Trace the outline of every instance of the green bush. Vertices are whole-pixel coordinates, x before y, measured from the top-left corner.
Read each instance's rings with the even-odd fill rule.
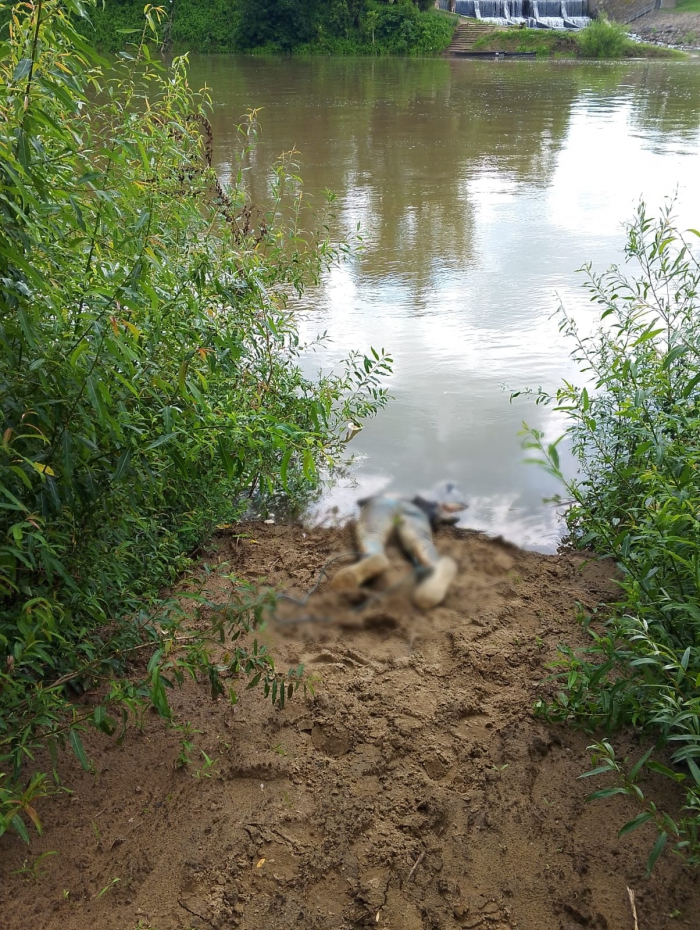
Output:
[[[372,7],[377,13],[376,40],[381,49],[393,54],[427,55],[442,51],[449,45],[454,29],[454,23],[449,19],[432,13],[421,13],[413,3],[406,0],[391,5],[376,4]]]
[[[21,810],[36,818],[31,801],[48,784],[40,771],[24,781],[37,742],[54,749],[67,740],[85,765],[79,730],[91,724],[108,733],[146,701],[168,717],[167,690],[187,674],[207,676],[214,694],[223,691],[222,672],[245,672],[279,702],[302,681],[300,669],[279,676],[265,649],[233,647],[222,665],[211,657],[211,636],[235,639],[260,621],[265,599],[241,588],[231,602],[218,606],[191,592],[162,603],[157,591],[188,565],[187,555],[220,523],[235,520],[253,494],[263,498],[284,491],[296,497],[313,485],[318,468],[337,457],[346,421],[373,414],[387,400],[378,378],[389,370],[385,356],[352,357],[338,375],[309,381],[296,363],[300,350],[294,314],[286,305],[337,256],[323,236],[308,228],[301,183],[288,155],[272,169],[269,211],[249,202],[245,188],[257,128],[252,117],[239,128],[240,148],[231,188],[224,188],[211,168],[211,137],[206,100],[189,90],[185,58],[175,59],[168,69],[153,61],[145,37],[156,34],[155,11],[148,11],[142,39],[111,66],[100,62],[71,24],[83,12],[79,0],[43,0],[13,7],[11,32],[0,57],[0,552],[0,834],[10,825],[26,836]],[[75,705],[70,696],[99,683],[98,705]],[[210,624],[189,625],[183,597],[212,619]]]
[[[615,22],[611,22],[603,15],[594,20],[576,36],[582,58],[603,59],[623,57],[633,44],[627,35],[623,26]]]
[[[209,0],[205,5],[199,0],[178,0],[174,6],[170,24],[166,23],[164,34],[166,45],[178,49],[206,52],[215,52],[235,48],[240,28],[240,12],[236,0]]]
[[[144,14],[144,3],[140,0],[105,0],[104,4],[100,3],[90,5],[89,17],[76,17],[75,26],[95,47],[107,52],[116,52],[124,48],[130,43],[132,35],[140,33],[143,28]]]
[[[561,660],[564,689],[550,708],[540,707],[553,719],[568,719],[610,732],[626,723],[666,745],[674,771],[646,757],[641,761],[687,786],[687,814],[678,825],[649,802],[633,826],[654,819],[660,832],[651,863],[670,836],[694,864],[700,862],[700,506],[700,262],[683,235],[674,226],[668,209],[655,223],[641,206],[628,231],[627,257],[639,270],[637,278],[629,278],[616,267],[601,276],[586,268],[591,299],[601,310],[599,331],[590,336],[581,336],[572,318],[562,310],[561,329],[575,344],[572,356],[589,383],[581,388],[568,383],[552,397],[540,391],[537,402],[553,405],[569,419],[567,434],[579,463],[579,477],[564,482],[572,503],[566,519],[575,544],[615,560],[620,572],[620,600],[603,628],[586,620],[593,644],[583,654],[564,647]],[[541,433],[530,429],[527,446],[538,451],[547,470],[562,479],[556,443],[546,446]],[[636,779],[641,767],[639,762],[615,789],[604,789],[601,798],[621,791],[646,804]],[[609,743],[597,745],[598,771],[624,772]],[[690,230],[688,237],[700,239],[700,231]]]
[[[283,51],[291,51],[295,46],[311,41],[315,37],[320,8],[316,0],[239,0],[240,22],[237,44],[240,49],[252,49],[273,44]]]

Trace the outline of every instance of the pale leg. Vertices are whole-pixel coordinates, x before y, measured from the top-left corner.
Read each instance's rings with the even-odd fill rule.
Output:
[[[430,574],[416,586],[413,596],[414,603],[421,609],[428,609],[438,605],[445,599],[449,588],[457,573],[457,564],[449,557],[440,557],[433,543],[429,521],[423,512],[409,505],[403,509],[398,527],[398,533],[401,544],[406,553],[417,565],[430,569]]]
[[[389,567],[389,561],[385,552],[385,547],[394,528],[399,501],[391,498],[379,498],[370,501],[363,507],[356,529],[356,539],[361,558],[359,562],[341,569],[331,581],[331,587],[340,590],[354,589],[381,574]]]

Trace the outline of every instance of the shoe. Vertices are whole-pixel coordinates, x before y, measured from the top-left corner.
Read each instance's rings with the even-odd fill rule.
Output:
[[[413,601],[420,609],[429,609],[438,605],[445,599],[450,585],[456,576],[458,568],[455,562],[450,557],[442,557],[438,561],[431,573],[426,579],[418,584],[413,593]]]
[[[331,579],[330,586],[332,590],[352,590],[381,574],[389,567],[389,559],[381,552],[362,559],[356,563],[343,568]]]

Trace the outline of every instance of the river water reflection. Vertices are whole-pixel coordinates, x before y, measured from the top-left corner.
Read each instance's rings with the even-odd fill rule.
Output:
[[[654,208],[678,190],[677,216],[684,225],[700,227],[700,66],[694,62],[633,62],[601,64],[566,62],[473,62],[461,60],[255,59],[212,56],[192,58],[191,83],[210,85],[214,102],[215,164],[224,177],[232,170],[236,121],[247,108],[261,107],[262,132],[255,160],[262,168],[283,151],[297,146],[306,189],[318,197],[326,187],[337,195],[335,236],[352,236],[360,222],[365,248],[355,259],[332,271],[305,299],[304,336],[327,330],[333,342],[304,362],[310,369],[331,367],[352,348],[385,347],[395,358],[391,404],[352,441],[360,490],[426,488],[445,476],[460,482],[471,504],[463,524],[502,534],[520,545],[552,552],[562,531],[553,507],[541,499],[558,489],[540,469],[525,464],[517,434],[524,419],[555,437],[562,429],[552,413],[523,400],[510,404],[508,389],[542,385],[550,390],[575,373],[552,315],[561,299],[586,327],[595,317],[575,270],[588,260],[599,270],[622,260],[623,222],[631,218],[640,195]],[[359,494],[344,482],[330,499],[348,512]],[[263,171],[251,181],[254,198],[265,199]]]

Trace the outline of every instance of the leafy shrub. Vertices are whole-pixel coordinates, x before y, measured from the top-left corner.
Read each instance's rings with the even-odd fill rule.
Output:
[[[212,170],[207,100],[189,90],[185,58],[175,59],[168,70],[153,61],[145,38],[156,33],[155,13],[147,7],[144,33],[133,54],[122,52],[113,67],[100,62],[71,23],[83,10],[78,0],[42,0],[13,7],[10,33],[0,59],[0,588],[0,834],[10,825],[26,836],[23,811],[38,824],[32,801],[49,787],[42,772],[21,781],[37,742],[55,748],[68,740],[82,764],[87,764],[78,731],[89,724],[113,734],[116,714],[124,719],[148,701],[167,718],[167,691],[186,674],[207,676],[214,694],[223,692],[222,668],[211,659],[211,637],[236,641],[260,622],[267,599],[240,587],[230,603],[210,604],[201,591],[179,592],[174,600],[160,601],[156,592],[189,564],[187,556],[217,525],[239,517],[250,495],[302,494],[314,481],[318,465],[334,461],[346,421],[372,415],[387,399],[378,379],[389,370],[384,355],[352,356],[340,374],[312,381],[304,377],[296,361],[301,349],[287,295],[300,294],[337,255],[322,236],[306,228],[301,183],[288,154],[272,170],[271,208],[265,212],[248,202],[246,182],[256,130],[254,116],[240,127],[240,149],[232,187],[225,189]],[[301,669],[278,675],[270,656],[254,642],[252,651],[237,644],[222,666],[246,674],[281,703],[302,680]],[[88,709],[72,703],[71,696],[98,682],[101,701]],[[191,626],[184,603],[212,617],[210,624]]]
[[[105,0],[105,4],[99,3],[90,6],[89,16],[76,17],[74,24],[75,29],[87,38],[95,47],[107,52],[116,52],[126,47],[132,41],[130,36],[142,33],[144,17],[144,3],[136,0]]]
[[[633,44],[621,24],[611,22],[603,15],[594,20],[576,36],[582,57],[595,59],[622,58]]]
[[[318,15],[318,4],[313,0],[240,0],[240,25],[238,37],[239,48],[250,49],[274,43],[280,50],[289,51],[297,45],[312,40],[316,31],[315,27]]]
[[[561,329],[575,343],[572,355],[589,382],[584,388],[567,383],[552,397],[540,391],[537,402],[553,405],[570,419],[567,434],[579,463],[580,476],[564,483],[573,503],[566,518],[574,543],[614,559],[621,572],[620,601],[602,630],[586,621],[594,644],[582,655],[565,646],[561,659],[565,689],[545,712],[555,719],[568,719],[609,732],[626,723],[635,726],[667,746],[675,771],[645,758],[646,766],[663,772],[686,786],[688,815],[678,824],[651,805],[645,811],[660,829],[658,853],[670,835],[695,864],[700,862],[700,514],[700,265],[684,236],[673,225],[669,207],[658,221],[651,221],[642,204],[628,231],[626,257],[639,268],[638,278],[629,278],[616,267],[601,276],[586,268],[591,299],[601,308],[601,328],[591,336],[581,336],[573,320],[561,309]],[[538,451],[545,468],[562,479],[556,443],[546,446],[541,433],[530,429],[527,446]],[[596,749],[604,771],[622,771],[609,744]],[[644,800],[635,780],[638,767],[619,789]],[[691,230],[688,236],[700,238],[700,232]]]
[[[454,24],[450,19],[431,13],[421,13],[417,6],[407,0],[390,5],[378,3],[371,7],[377,14],[377,23],[375,29],[376,40],[381,49],[392,54],[404,54],[423,55],[441,51],[449,45],[454,29]]]
[[[166,45],[177,49],[194,50],[204,52],[220,51],[235,48],[240,29],[240,10],[235,0],[209,0],[205,5],[198,0],[178,0],[171,8],[170,19],[166,22],[163,33]]]

